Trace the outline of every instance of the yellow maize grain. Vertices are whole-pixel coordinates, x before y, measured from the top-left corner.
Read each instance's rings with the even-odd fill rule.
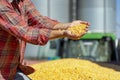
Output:
[[[80,35],[80,34],[85,32],[86,25],[84,24],[80,24],[73,26],[67,29],[70,30],[72,34],[79,35]]]
[[[120,80],[120,73],[119,71],[115,71],[114,69],[103,67],[97,64],[87,60],[83,60],[79,59],[67,58],[69,59],[64,59],[49,61],[38,64],[31,65],[35,70],[35,72],[29,75],[28,76],[33,80]]]

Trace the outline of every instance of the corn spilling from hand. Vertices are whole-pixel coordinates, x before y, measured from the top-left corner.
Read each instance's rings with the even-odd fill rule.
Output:
[[[120,80],[120,72],[114,70],[114,69],[103,67],[97,64],[87,60],[83,60],[79,59],[67,58],[69,59],[64,59],[49,61],[38,64],[31,65],[31,67],[33,67],[36,71],[33,73],[29,75],[28,76],[33,80]]]
[[[72,34],[79,35],[80,35],[85,32],[85,30],[87,26],[88,25],[82,24],[80,24],[73,26],[67,29],[70,30]]]

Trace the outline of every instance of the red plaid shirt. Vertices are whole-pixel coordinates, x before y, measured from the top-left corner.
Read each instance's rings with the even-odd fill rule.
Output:
[[[20,1],[16,7],[16,5],[12,5],[8,0],[0,0],[0,80],[13,80],[15,74],[20,62],[20,56],[24,57],[23,56],[25,47],[26,42],[27,42],[38,45],[45,45],[48,41],[49,36],[50,32],[50,29],[53,29],[51,28],[59,22],[50,19],[41,15],[40,14],[35,8],[31,1],[29,0]]]

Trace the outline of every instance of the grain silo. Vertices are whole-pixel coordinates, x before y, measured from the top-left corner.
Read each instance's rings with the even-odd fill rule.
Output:
[[[90,21],[91,24],[90,31],[95,32],[110,33],[115,33],[115,29],[116,25],[115,26],[116,20],[116,1],[114,0],[78,0],[77,4],[78,6],[77,5],[78,11],[77,10],[78,14],[78,18],[77,16],[78,19]]]

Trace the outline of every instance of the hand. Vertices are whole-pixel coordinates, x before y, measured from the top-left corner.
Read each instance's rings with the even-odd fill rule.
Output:
[[[56,29],[60,30],[58,29],[65,30],[66,30],[74,25],[79,24],[84,24],[88,26],[89,26],[89,23],[85,21],[75,20],[77,21],[74,21],[70,23],[60,23],[56,24],[53,28],[53,30],[58,30]]]
[[[30,66],[26,66],[26,65],[19,64],[18,68],[26,75],[28,75],[36,71],[35,70],[35,69]]]
[[[72,34],[71,31],[67,30],[64,31],[64,36],[70,39],[75,40],[81,39],[79,38],[81,37],[86,33],[82,33],[79,35]]]
[[[77,20],[72,22],[71,22],[70,26],[68,28],[73,26],[81,24],[85,24],[88,29],[88,25],[89,27],[90,25],[91,24],[85,21]]]
[[[53,27],[53,29],[51,31],[49,39],[51,40],[52,39],[61,38],[68,37],[70,39],[76,40],[83,36],[85,33],[86,35],[86,33],[88,30],[89,23],[85,21],[75,20],[77,21],[74,21],[70,23],[59,23]],[[85,24],[86,25],[84,29],[82,29],[82,33],[81,31],[79,35],[77,35],[75,34],[70,31],[69,28],[73,27],[79,24]]]
[[[74,40],[80,39],[80,37],[82,37],[83,35],[87,33],[88,30],[89,23],[85,21],[80,21],[79,19],[78,21],[73,21],[67,30],[65,31],[65,34],[69,38]],[[82,24],[82,26],[79,26],[80,24]],[[74,27],[73,29],[72,27]],[[84,24],[84,25],[83,24]],[[77,26],[78,25],[78,26]]]

